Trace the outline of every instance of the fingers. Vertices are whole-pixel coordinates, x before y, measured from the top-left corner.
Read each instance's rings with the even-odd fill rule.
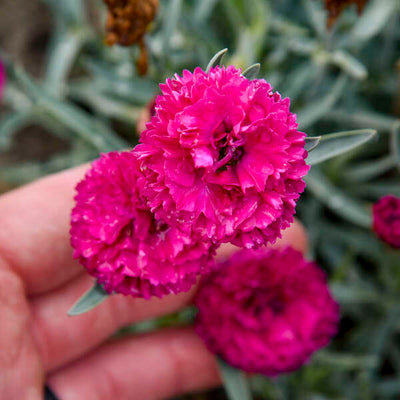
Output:
[[[128,324],[150,319],[177,311],[192,301],[193,291],[176,295],[167,296],[162,299],[154,298],[150,300],[136,299],[120,295],[112,295],[103,303],[94,309],[82,315],[71,317],[67,316],[67,312],[75,301],[88,289],[93,285],[93,280],[87,276],[82,276],[61,289],[33,299],[31,304],[32,318],[32,332],[38,348],[45,370],[49,371],[76,359],[85,353],[96,347],[119,329]]]
[[[48,382],[53,391],[63,400],[107,400],[111,399],[126,400],[153,400],[166,399],[178,394],[190,392],[215,386],[219,384],[219,379],[215,359],[191,328],[166,330],[106,344],[91,355],[60,370],[49,376]]]
[[[76,276],[84,270],[72,258],[72,250],[69,243],[69,232],[70,214],[73,204],[74,188],[76,184],[83,176],[86,167],[82,166],[77,168],[49,176],[36,182],[0,196],[0,219],[2,226],[0,233],[0,255],[7,260],[11,268],[22,278],[28,294],[38,294],[56,287]]]
[[[0,313],[1,317],[0,328],[0,399],[5,400],[23,399],[30,400],[40,400],[42,397],[41,393],[43,385],[44,377],[40,363],[40,358],[30,333],[30,326],[29,309],[22,284],[17,276],[13,273],[4,265],[0,263]]]
[[[183,293],[177,296],[171,295],[161,299],[154,298],[150,301],[117,295],[113,295],[102,304],[84,315],[69,318],[66,314],[74,302],[94,283],[90,277],[84,275],[72,281],[64,287],[56,291],[45,294],[32,300],[33,332],[46,371],[50,371],[78,357],[96,347],[122,326],[174,312],[178,310],[191,302],[196,288],[192,289],[189,293]],[[304,229],[300,223],[296,221],[285,233],[277,245],[283,246],[290,244],[300,250],[306,250],[306,240]],[[239,248],[228,244],[221,247],[219,256],[220,260],[227,257]]]

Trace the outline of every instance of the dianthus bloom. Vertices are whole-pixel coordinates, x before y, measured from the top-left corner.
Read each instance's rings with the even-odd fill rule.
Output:
[[[400,248],[400,199],[392,195],[388,195],[381,198],[378,202],[373,205],[373,229],[380,238],[395,248]]]
[[[330,340],[337,332],[339,319],[339,307],[329,293],[324,272],[315,264],[304,260],[302,254],[290,247],[283,250],[243,250],[235,255],[212,274],[203,281],[195,301],[199,310],[196,322],[196,331],[203,339],[209,349],[230,364],[247,372],[261,373],[270,376],[295,370],[305,362],[314,351],[328,344]]]
[[[208,73],[197,67],[193,73],[185,70],[182,77],[177,75],[160,86],[162,93],[156,100],[156,115],[151,119],[141,137],[141,144],[137,148],[146,167],[157,174],[156,180],[147,186],[145,193],[156,216],[173,224],[185,225],[216,243],[231,241],[238,246],[251,247],[275,241],[281,230],[289,226],[293,219],[296,202],[305,185],[302,179],[309,169],[304,160],[308,153],[304,150],[305,134],[297,130],[296,116],[289,111],[289,98],[282,99],[264,79],[249,80],[241,75],[241,71],[232,66],[226,68],[217,66]]]
[[[77,186],[76,205],[72,212],[71,225],[71,242],[74,249],[74,255],[109,293],[113,291],[127,295],[148,298],[153,295],[160,297],[166,294],[187,291],[196,280],[197,275],[208,271],[212,264],[213,247],[207,242],[199,240],[180,231],[179,227],[172,227],[160,220],[155,220],[141,195],[141,190],[146,181],[141,173],[135,152],[112,152],[101,156],[99,160],[95,161],[83,180]]]

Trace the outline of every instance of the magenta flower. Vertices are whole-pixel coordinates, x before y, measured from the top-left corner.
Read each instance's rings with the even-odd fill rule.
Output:
[[[378,202],[373,205],[373,228],[376,234],[384,241],[395,248],[400,248],[400,199],[392,195],[388,195],[381,198]]]
[[[255,251],[243,250],[234,256],[203,281],[196,298],[195,302],[199,310],[196,321],[196,331],[203,339],[209,349],[230,364],[247,372],[261,373],[270,376],[298,369],[310,356],[316,350],[328,344],[337,331],[339,319],[339,307],[329,293],[324,272],[315,264],[304,260],[302,254],[290,247],[283,250],[261,250]]]
[[[212,265],[213,247],[205,241],[201,241],[182,232],[178,226],[172,227],[160,220],[155,220],[140,192],[147,182],[140,170],[135,152],[112,152],[101,156],[99,160],[95,161],[83,180],[77,186],[76,205],[72,212],[71,225],[71,243],[74,249],[74,255],[109,293],[113,291],[127,295],[148,298],[153,295],[160,297],[164,295],[188,290],[195,282],[198,274],[207,272]]]
[[[304,150],[305,134],[297,130],[296,116],[289,111],[289,99],[282,99],[264,79],[248,80],[233,66],[212,68],[209,74],[197,67],[193,73],[185,70],[182,77],[177,75],[160,86],[163,94],[156,99],[156,113],[141,136],[141,143],[137,148],[146,167],[158,175],[156,180],[147,186],[145,192],[152,211],[160,218],[173,225],[182,224],[216,243],[230,241],[239,246],[252,247],[275,241],[280,235],[280,231],[289,226],[293,219],[296,202],[305,185],[302,179],[309,169],[304,160],[308,153]]]

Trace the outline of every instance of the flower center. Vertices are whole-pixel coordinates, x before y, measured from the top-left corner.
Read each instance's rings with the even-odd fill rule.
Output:
[[[260,291],[257,290],[254,294],[247,299],[245,306],[254,316],[258,318],[262,316],[266,310],[270,310],[275,315],[281,314],[285,308],[285,301],[281,293],[273,293],[260,289]]]
[[[162,234],[168,230],[169,226],[168,224],[161,221],[158,221],[153,218],[149,230],[149,234]]]
[[[232,133],[232,124],[228,121],[224,121],[221,125],[221,130],[215,134],[215,146],[219,152],[218,160],[215,166],[216,168],[216,172],[221,172],[226,170],[230,166],[236,166],[242,157],[244,153],[243,147],[244,141],[239,139],[235,139]]]

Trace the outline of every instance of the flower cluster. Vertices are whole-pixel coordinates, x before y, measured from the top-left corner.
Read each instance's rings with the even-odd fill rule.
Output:
[[[183,225],[215,243],[229,242],[248,248],[275,241],[282,229],[288,227],[293,220],[296,202],[305,185],[302,179],[309,169],[304,160],[308,153],[304,150],[305,134],[297,130],[296,116],[289,111],[289,99],[283,99],[266,81],[259,79],[251,81],[242,76],[240,69],[231,66],[212,68],[209,74],[197,67],[194,72],[184,71],[182,77],[177,76],[160,86],[163,94],[156,99],[156,113],[141,136],[141,144],[136,148],[147,168],[157,174],[157,179],[146,187],[145,194],[156,217],[167,221],[173,225]]]
[[[302,178],[307,172],[305,144],[305,134],[297,130],[296,117],[289,110],[289,99],[284,99],[264,80],[248,80],[233,65],[227,68],[217,66],[208,73],[198,68],[192,73],[187,71],[161,85],[162,95],[156,98],[155,112],[141,137],[141,143],[132,151],[104,155],[95,162],[83,181],[77,186],[76,205],[72,213],[71,243],[75,250],[74,254],[87,269],[108,292],[115,292],[148,298],[188,290],[198,275],[210,271],[214,250],[220,243],[229,241],[247,248],[274,242],[293,220],[296,202],[305,185]]]
[[[373,228],[377,235],[384,241],[395,248],[400,248],[400,199],[392,195],[388,195],[381,198],[373,207]]]
[[[328,344],[337,331],[339,319],[339,308],[329,293],[324,273],[318,266],[303,259],[302,254],[290,247],[283,250],[264,250],[239,252],[203,281],[195,301],[199,311],[196,322],[196,330],[211,351],[224,359],[230,364],[249,372],[260,373],[271,376],[299,368],[315,350]]]

